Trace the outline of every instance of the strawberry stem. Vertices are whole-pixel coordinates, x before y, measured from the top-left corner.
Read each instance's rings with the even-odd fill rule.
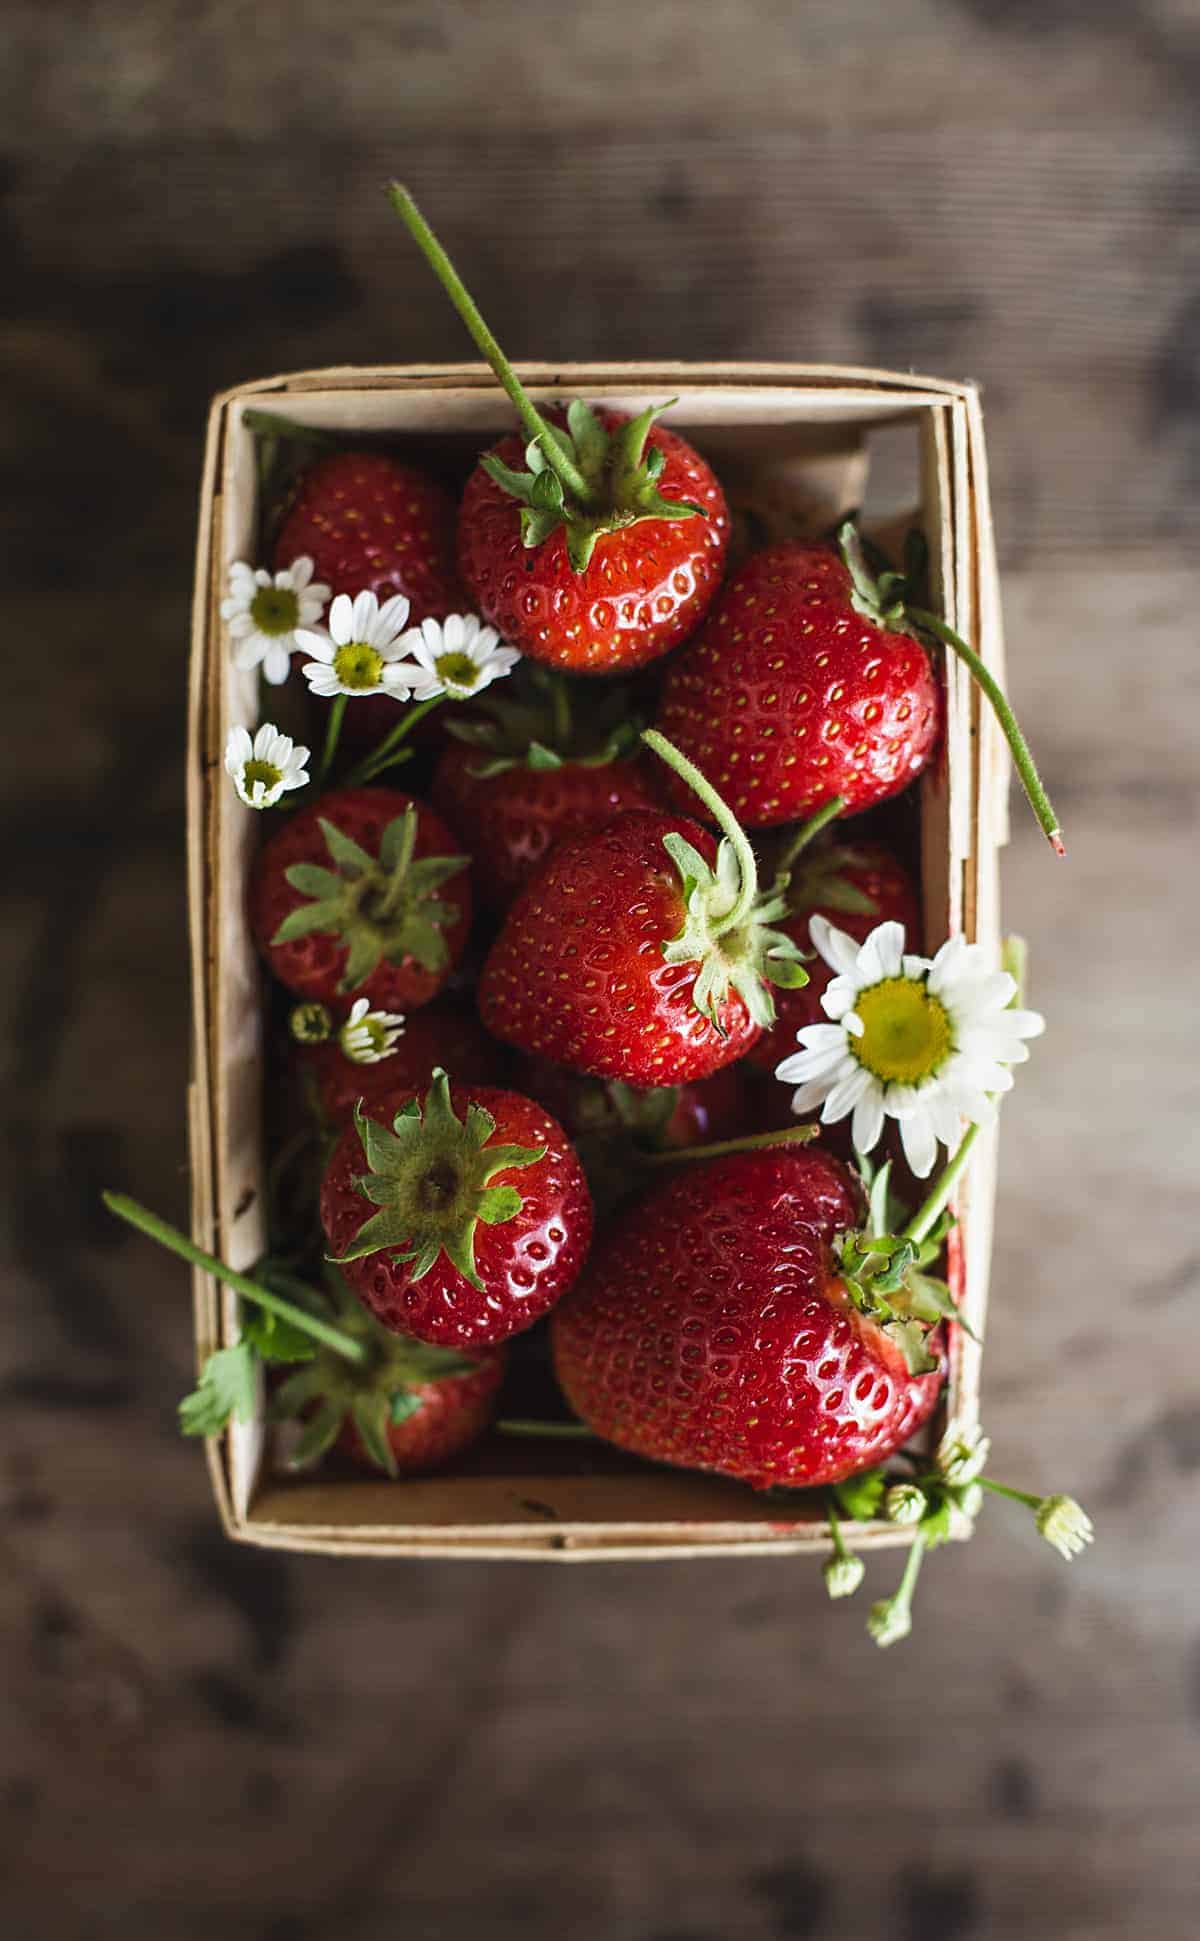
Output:
[[[495,1422],[494,1426],[498,1433],[520,1438],[581,1439],[596,1440],[595,1432],[582,1423],[557,1422],[532,1418],[504,1418]]]
[[[131,1197],[105,1190],[100,1197],[109,1211],[191,1264],[201,1268],[262,1309],[286,1321],[352,1363],[363,1364],[369,1359],[368,1346],[269,1290],[253,1278],[232,1269],[215,1256],[198,1247],[179,1230]]]
[[[595,497],[581,470],[570,459],[550,427],[534,405],[446,253],[421,214],[411,194],[401,185],[393,182],[388,190],[390,201],[445,290],[474,341],[513,404],[527,436],[537,443],[548,465],[566,489],[582,506],[590,506]]]
[[[778,1146],[804,1145],[817,1138],[821,1129],[816,1123],[805,1123],[796,1126],[688,1148],[675,1148],[654,1153],[641,1152],[637,1155],[641,1163],[651,1167],[711,1159],[745,1151],[752,1151]]]
[[[657,730],[647,729],[642,732],[641,740],[686,783],[705,806],[734,851],[740,870],[740,889],[734,905],[714,929],[714,934],[721,935],[738,928],[748,917],[756,901],[758,892],[757,863],[750,842],[732,812],[712,785],[686,756]]]
[[[913,623],[931,633],[959,657],[989,701],[1011,751],[1013,761],[1031,806],[1056,855],[1065,856],[1060,824],[1041,779],[1032,754],[1004,692],[975,650],[939,617],[928,610],[905,604],[905,613]]]
[[[788,875],[800,855],[824,827],[839,816],[846,807],[846,798],[841,795],[836,795],[800,825],[777,862],[776,869],[777,879]]]

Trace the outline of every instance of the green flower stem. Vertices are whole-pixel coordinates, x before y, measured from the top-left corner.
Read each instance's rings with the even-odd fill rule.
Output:
[[[371,781],[387,767],[394,764],[400,746],[418,723],[445,699],[444,695],[437,695],[408,709],[403,718],[373,750],[347,776],[345,786],[361,786]]]
[[[334,760],[339,740],[348,697],[344,694],[338,694],[334,699],[329,714],[324,745],[315,787],[318,792],[326,782]]]
[[[1034,1493],[1024,1492],[992,1480],[983,1474],[975,1479],[982,1488],[1016,1502],[1035,1511],[1040,1507],[1043,1499]]]
[[[137,1201],[124,1194],[104,1191],[101,1198],[110,1211],[186,1261],[205,1270],[246,1299],[291,1324],[351,1362],[362,1364],[370,1358],[367,1346],[272,1292],[253,1279],[230,1268],[217,1258],[195,1245],[184,1234]]]
[[[557,440],[550,426],[537,410],[445,252],[418,209],[409,191],[395,182],[389,187],[390,202],[442,285],[474,341],[512,402],[527,436],[538,443],[548,466],[554,471],[565,489],[584,507],[593,504],[593,494],[585,478]]]
[[[653,1153],[638,1153],[639,1162],[648,1166],[662,1166],[685,1162],[701,1161],[736,1153],[780,1146],[804,1145],[819,1137],[820,1128],[816,1123],[806,1123],[790,1127],[694,1147],[668,1149]]]
[[[534,1418],[502,1418],[493,1425],[499,1433],[518,1438],[539,1438],[573,1440],[597,1440],[595,1433],[584,1424],[547,1421]]]
[[[849,1560],[851,1554],[847,1548],[842,1535],[841,1519],[830,1494],[826,1506],[826,1519],[829,1526],[831,1541],[835,1555],[841,1560]]]
[[[905,1227],[900,1237],[919,1244],[933,1228],[951,1196],[964,1170],[972,1149],[981,1129],[977,1123],[968,1128],[953,1157],[944,1169],[932,1190]]]
[[[757,865],[753,850],[745,833],[724,801],[698,768],[664,736],[655,729],[643,730],[641,740],[671,768],[692,790],[704,804],[735,852],[741,875],[741,888],[733,908],[722,921],[719,935],[737,929],[748,917],[758,895]]]
[[[788,874],[803,851],[823,828],[841,814],[846,805],[846,797],[836,794],[821,808],[801,824],[776,864],[776,877],[783,877]]]
[[[572,726],[571,704],[568,690],[564,679],[556,678],[550,682],[550,696],[555,750],[564,752],[570,747]]]
[[[930,632],[962,660],[990,703],[1007,741],[1017,770],[1033,811],[1056,854],[1066,855],[1059,821],[1042,782],[1031,752],[1003,690],[973,648],[940,618],[928,610],[906,605],[907,616],[918,626]]]
[[[926,1535],[918,1524],[905,1564],[900,1583],[894,1596],[894,1602],[907,1612],[911,1611],[912,1600],[918,1578],[924,1559],[926,1547]]]

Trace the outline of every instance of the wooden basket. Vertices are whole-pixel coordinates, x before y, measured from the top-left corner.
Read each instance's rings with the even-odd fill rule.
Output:
[[[229,562],[255,556],[258,511],[254,440],[243,424],[244,408],[277,409],[294,421],[348,433],[447,441],[467,455],[510,427],[511,407],[483,365],[335,368],[253,382],[217,397],[210,414],[201,497],[189,694],[188,843],[193,981],[193,1075],[189,1096],[194,1239],[238,1269],[251,1265],[263,1241],[262,986],[244,915],[245,882],[260,829],[224,777],[221,758],[229,725],[257,719],[257,675],[236,672],[218,612]],[[262,1418],[207,1443],[209,1468],[228,1535],[263,1546],[333,1554],[549,1558],[564,1561],[827,1550],[830,1533],[818,1507],[802,1509],[726,1480],[640,1464],[602,1446],[493,1440],[459,1473],[409,1480],[284,1479],[271,1473]],[[911,455],[911,490],[930,549],[933,601],[1002,679],[1002,641],[980,406],[971,385],[844,366],[632,364],[521,367],[522,378],[540,404],[584,396],[630,411],[675,396],[664,420],[693,438],[726,479],[749,490],[770,519],[800,512],[814,530],[863,500],[873,442]],[[945,669],[947,733],[940,762],[921,782],[925,936],[931,944],[959,931],[999,955],[997,850],[1006,837],[1007,750],[977,690],[952,656]],[[995,1171],[994,1131],[979,1139],[956,1201],[963,1247],[964,1311],[979,1335],[985,1318]],[[201,1271],[193,1279],[198,1358],[237,1338],[237,1300]],[[956,1328],[943,1412],[976,1422],[981,1349]],[[879,1522],[849,1532],[857,1549],[911,1542],[912,1531]]]

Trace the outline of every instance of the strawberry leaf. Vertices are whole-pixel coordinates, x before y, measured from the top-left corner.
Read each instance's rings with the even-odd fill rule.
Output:
[[[203,1365],[197,1387],[179,1403],[178,1413],[181,1431],[188,1436],[212,1436],[220,1433],[231,1419],[246,1422],[252,1419],[255,1412],[257,1357],[249,1340],[243,1339],[232,1346],[214,1351]]]

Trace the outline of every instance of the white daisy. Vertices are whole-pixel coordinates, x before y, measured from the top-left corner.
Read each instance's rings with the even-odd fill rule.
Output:
[[[404,1030],[404,1017],[399,1014],[370,1010],[368,998],[363,997],[356,1000],[348,1017],[339,1030],[338,1037],[341,1048],[346,1057],[356,1063],[369,1064],[380,1062],[393,1053]]]
[[[297,644],[315,657],[302,667],[311,691],[322,697],[388,694],[398,701],[407,701],[419,670],[403,659],[410,637],[403,637],[411,606],[404,594],[393,596],[380,606],[375,593],[364,590],[353,597],[342,593],[333,602],[328,615],[328,631],[299,630]]]
[[[261,725],[252,738],[247,728],[239,725],[231,729],[226,744],[224,764],[243,803],[254,809],[266,809],[277,803],[285,792],[304,786],[310,780],[306,766],[310,752],[306,746],[297,745],[270,722]]]
[[[331,592],[330,586],[313,581],[314,561],[302,555],[273,576],[242,561],[232,563],[228,576],[229,593],[219,608],[234,643],[234,665],[245,672],[261,664],[266,681],[276,685],[286,682],[298,630],[317,623]]]
[[[414,682],[413,697],[418,703],[443,695],[461,700],[481,691],[498,678],[509,674],[521,657],[517,650],[500,641],[498,632],[473,614],[451,614],[443,621],[427,618],[406,637],[405,646],[421,672]]]
[[[822,1105],[821,1120],[830,1124],[851,1114],[854,1148],[866,1154],[878,1144],[886,1117],[897,1119],[908,1163],[919,1178],[930,1174],[939,1143],[951,1149],[957,1146],[961,1122],[986,1123],[995,1114],[994,1095],[1012,1088],[1011,1067],[1029,1057],[1024,1040],[1041,1034],[1045,1021],[1035,1012],[1011,1007],[1017,988],[1009,973],[991,969],[985,949],[955,936],[942,946],[932,960],[906,953],[904,927],[895,921],[879,925],[861,945],[817,915],[809,922],[813,944],[836,974],[823,994],[822,1005],[830,1022],[804,1027],[798,1034],[800,1049],[775,1068],[778,1078],[797,1085],[791,1105],[798,1114]]]

